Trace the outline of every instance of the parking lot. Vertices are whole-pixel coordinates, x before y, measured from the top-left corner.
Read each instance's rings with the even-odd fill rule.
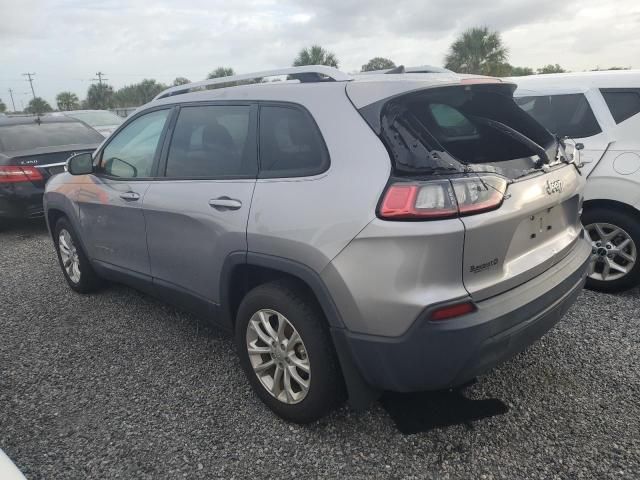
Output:
[[[203,321],[123,286],[112,286],[91,296],[76,295],[65,284],[44,225],[40,221],[16,224],[0,234],[0,445],[28,478],[243,478],[314,477],[377,478],[640,478],[640,290],[613,296],[585,291],[563,321],[538,344],[461,392],[386,396],[362,414],[344,407],[318,423],[305,427],[288,424],[274,416],[253,394],[240,369],[231,340]]]

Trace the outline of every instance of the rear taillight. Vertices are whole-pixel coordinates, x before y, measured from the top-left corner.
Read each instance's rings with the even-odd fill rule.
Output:
[[[34,181],[42,181],[43,177],[39,169],[31,166],[0,166],[0,183],[16,183]]]
[[[419,182],[396,182],[389,185],[385,193],[378,212],[381,218],[394,220],[411,219],[441,219],[474,214],[489,211],[499,208],[503,201],[507,186],[507,181],[501,177],[490,175],[484,175],[446,180],[438,180]]]

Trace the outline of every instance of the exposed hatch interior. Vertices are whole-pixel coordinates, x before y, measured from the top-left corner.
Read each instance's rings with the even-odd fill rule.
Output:
[[[458,172],[487,171],[499,173],[510,178],[519,177],[554,161],[559,153],[559,141],[529,115],[522,111],[513,100],[513,84],[478,84],[427,89],[393,98],[381,107],[380,134],[392,157],[396,175],[427,174],[438,174],[444,171]]]

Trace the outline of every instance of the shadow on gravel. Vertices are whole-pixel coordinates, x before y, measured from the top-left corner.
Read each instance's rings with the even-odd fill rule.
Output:
[[[460,389],[431,392],[405,393],[386,392],[379,401],[394,422],[400,432],[406,435],[429,431],[435,428],[463,424],[472,429],[471,422],[482,419],[506,413],[508,409],[507,405],[499,399],[491,399],[473,400],[466,397]]]
[[[20,238],[29,238],[47,231],[44,218],[39,218],[37,219],[3,220],[0,224],[0,235],[8,235]]]

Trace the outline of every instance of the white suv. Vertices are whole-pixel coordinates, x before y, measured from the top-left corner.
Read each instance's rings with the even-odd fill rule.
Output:
[[[513,79],[518,85],[516,102],[554,134],[574,140],[579,148],[583,172],[588,178],[585,196],[583,223],[593,242],[594,268],[587,281],[587,287],[614,293],[640,284],[640,264],[637,260],[640,241],[640,70],[629,70],[542,75],[538,75]]]

